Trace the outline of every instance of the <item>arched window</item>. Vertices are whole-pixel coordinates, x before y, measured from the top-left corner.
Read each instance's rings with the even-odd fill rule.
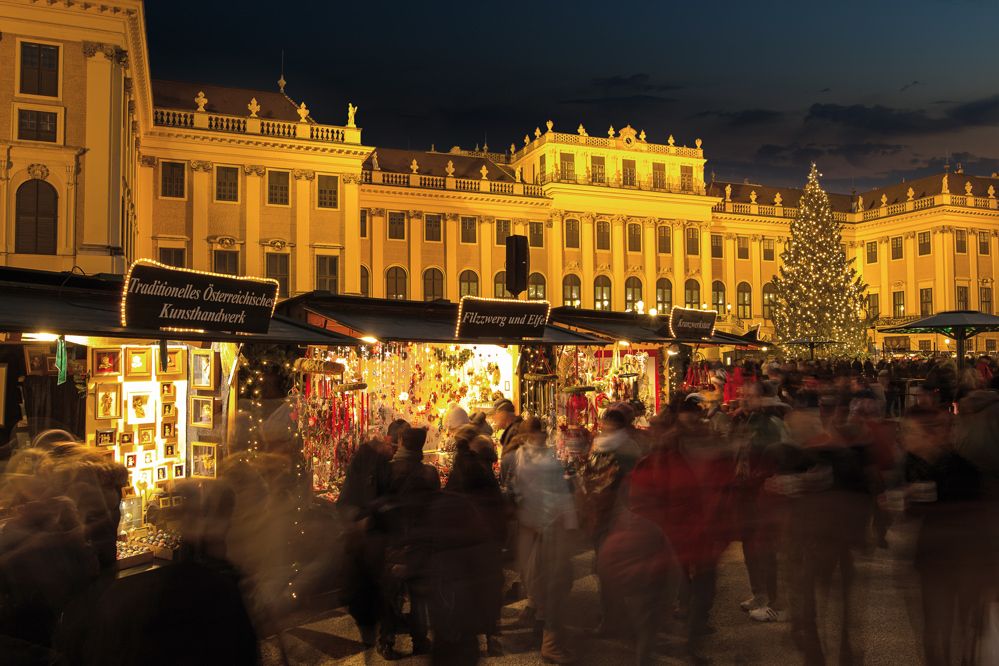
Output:
[[[611,246],[611,239],[610,241],[611,231],[610,222],[606,220],[599,220],[596,224],[596,250],[610,250]]]
[[[764,319],[769,320],[773,318],[773,312],[776,301],[777,294],[776,289],[772,282],[767,282],[762,289],[762,312]]]
[[[506,288],[506,275],[505,271],[501,271],[496,274],[494,280],[494,298],[513,298],[513,296]]]
[[[565,248],[580,248],[580,230],[579,221],[575,219],[567,219],[565,222]]]
[[[656,309],[660,315],[668,315],[672,307],[672,286],[671,281],[667,278],[659,278],[656,283]]]
[[[477,274],[471,270],[465,270],[459,274],[459,294],[461,297],[468,296],[478,297],[479,293],[479,282]]]
[[[685,307],[690,308],[695,308],[700,309],[701,305],[700,292],[700,286],[696,279],[688,279],[685,283],[684,289]]]
[[[444,298],[444,275],[442,271],[436,268],[427,268],[423,274],[424,300],[427,301],[439,300]]]
[[[741,319],[748,319],[752,318],[752,293],[750,285],[745,282],[740,282],[737,288],[737,316]]]
[[[15,243],[15,252],[29,254],[55,254],[57,237],[57,194],[55,188],[44,180],[32,179],[23,183],[16,192]]]
[[[633,311],[637,309],[637,303],[642,300],[642,284],[639,278],[632,276],[625,281],[625,311]]]
[[[564,276],[562,285],[563,297],[563,306],[570,307],[579,308],[581,304],[581,282],[579,277],[573,274],[568,274]]]
[[[720,314],[725,314],[725,286],[723,282],[715,280],[712,284],[712,298],[711,302],[712,308]]]
[[[546,278],[540,273],[535,272],[530,274],[528,281],[528,300],[545,300],[546,296]]]
[[[364,266],[360,266],[360,291],[361,295],[366,297],[369,296],[369,270]]]
[[[611,310],[611,281],[607,276],[601,275],[594,279],[594,308],[597,310]]]
[[[634,223],[629,223],[627,226],[627,248],[629,252],[642,252],[642,229],[640,224]]]
[[[395,266],[388,269],[386,273],[386,297],[390,299],[398,299],[403,300],[407,298],[407,274],[405,269],[401,267]]]

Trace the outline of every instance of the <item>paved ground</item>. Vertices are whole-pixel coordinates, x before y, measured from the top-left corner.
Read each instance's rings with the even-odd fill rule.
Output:
[[[857,560],[859,577],[857,612],[864,637],[860,643],[864,651],[863,663],[869,666],[922,663],[920,646],[909,617],[909,609],[918,598],[912,594],[912,581],[904,554],[907,537],[900,529],[889,533],[890,551],[876,551]],[[738,607],[738,602],[747,596],[748,587],[740,549],[736,544],[725,553],[720,568],[717,600],[711,617],[716,631],[707,648],[707,655],[714,664],[799,664],[803,661],[789,640],[789,624],[760,624],[752,621]],[[365,651],[355,625],[345,612],[337,612],[331,616],[284,632],[280,638],[288,663],[299,665],[341,664],[352,665],[386,663],[372,650]],[[630,664],[633,658],[628,643],[589,637],[581,628],[595,625],[597,618],[596,578],[591,574],[592,552],[574,558],[576,578],[571,599],[574,648],[580,656],[580,664]],[[528,632],[508,630],[502,635],[506,656],[483,659],[482,664],[500,666],[540,663],[539,653]],[[823,627],[825,645],[837,646],[839,608],[833,599],[820,610],[827,619]],[[265,666],[284,664],[276,637],[263,644]],[[524,603],[520,602],[504,608],[504,623],[511,623]],[[677,644],[676,627],[665,627],[662,636],[664,646]],[[427,658],[410,657],[394,663],[406,666],[427,663]],[[399,637],[396,648],[405,654],[410,648],[408,638]],[[835,647],[827,651],[829,664],[838,662]],[[688,662],[678,657],[664,659],[663,664],[683,664]]]

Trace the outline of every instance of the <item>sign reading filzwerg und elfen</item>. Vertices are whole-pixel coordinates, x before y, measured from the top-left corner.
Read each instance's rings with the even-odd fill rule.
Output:
[[[707,338],[713,334],[717,313],[713,310],[700,310],[692,308],[684,308],[676,306],[671,311],[669,321],[668,332],[671,337],[681,340],[693,340]]]
[[[510,299],[487,299],[466,296],[462,298],[459,306],[455,337],[461,339],[501,339],[540,338],[544,336],[551,305],[542,301],[522,301]]]
[[[236,277],[167,266],[148,259],[140,259],[133,263],[126,276],[123,288],[121,309],[122,325],[126,327],[161,330],[197,330],[236,333],[267,333],[278,293],[278,283],[273,279]]]

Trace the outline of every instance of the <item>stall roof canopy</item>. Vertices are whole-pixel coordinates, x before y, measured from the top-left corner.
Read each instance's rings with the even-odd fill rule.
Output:
[[[0,332],[44,333],[138,339],[157,339],[285,344],[341,345],[357,343],[355,339],[280,316],[273,317],[267,334],[233,335],[213,332],[197,333],[167,332],[151,329],[123,328],[121,324],[120,305],[123,277],[116,275],[85,276],[72,273],[61,273],[0,267]]]
[[[426,302],[337,295],[327,292],[315,291],[286,300],[278,305],[278,311],[288,316],[355,337],[372,337],[385,342],[427,342],[479,344],[519,344],[525,341],[521,338],[504,338],[498,328],[496,338],[456,339],[455,332],[458,314],[458,304],[447,301]],[[562,344],[604,344],[604,341],[585,334],[573,332],[559,326],[548,324],[543,338],[527,340],[533,343]]]
[[[669,335],[669,317],[664,315],[642,315],[630,312],[626,313],[598,310],[589,310],[567,307],[559,307],[552,310],[550,320],[555,323],[577,331],[599,336],[610,342],[623,340],[632,343],[641,343],[664,344],[675,342],[687,344],[703,344],[741,346],[754,346],[758,344],[755,330],[743,336],[716,331],[712,336],[701,339],[682,339],[674,338]]]
[[[961,310],[957,311],[946,311],[917,320],[904,325],[879,329],[884,333],[902,333],[915,334],[938,333],[953,338],[964,338],[971,337],[980,333],[999,330],[999,317],[976,311]]]

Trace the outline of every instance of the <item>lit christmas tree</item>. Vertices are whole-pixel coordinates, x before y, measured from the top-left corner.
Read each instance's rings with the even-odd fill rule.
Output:
[[[867,355],[867,316],[865,310],[866,286],[852,265],[854,260],[847,257],[842,241],[841,224],[834,220],[828,196],[819,183],[819,174],[813,162],[799,205],[798,215],[791,224],[791,238],[782,256],[782,266],[773,282],[776,290],[773,318],[778,344],[794,340],[833,341],[837,344],[823,344],[815,347],[816,354],[828,357],[851,357]]]

